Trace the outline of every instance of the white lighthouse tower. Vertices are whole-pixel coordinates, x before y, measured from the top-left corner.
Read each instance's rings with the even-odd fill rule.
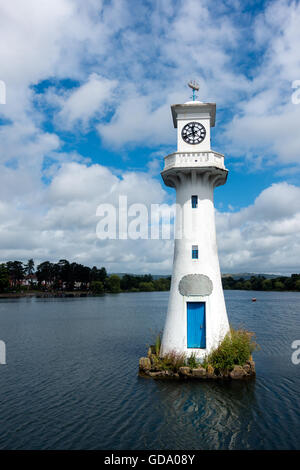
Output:
[[[215,187],[225,184],[228,172],[224,165],[224,156],[212,150],[210,140],[210,128],[215,125],[216,104],[193,101],[171,106],[174,126],[178,133],[176,152],[165,157],[165,165],[161,174],[165,184],[176,189],[176,217],[175,240],[172,278],[168,309],[162,340],[161,355],[174,351],[190,356],[192,352],[199,358],[203,358],[222,340],[229,330],[229,326],[223,292],[217,248],[213,194]],[[195,99],[195,92],[199,87],[194,83],[188,84],[193,90],[193,99]]]

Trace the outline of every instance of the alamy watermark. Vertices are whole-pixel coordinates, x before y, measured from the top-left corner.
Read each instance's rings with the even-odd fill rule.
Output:
[[[291,348],[296,350],[292,353],[291,359],[293,364],[295,365],[299,365],[300,363],[300,340],[294,340],[292,344],[291,343]]]
[[[165,204],[151,204],[150,208],[141,203],[136,203],[128,205],[127,195],[120,195],[117,206],[108,203],[100,204],[97,209],[96,216],[101,218],[97,224],[96,231],[97,237],[102,240],[105,239],[114,239],[125,240],[130,239],[134,240],[141,239],[170,239],[173,235],[173,228],[172,219],[174,219],[176,211],[176,207]]]
[[[192,240],[194,236],[193,221],[189,210],[185,211],[183,206],[179,204],[168,205],[166,204],[151,204],[150,206],[140,203],[136,203],[128,205],[127,195],[119,195],[118,206],[108,203],[99,204],[95,215],[100,218],[96,228],[97,237],[102,240],[107,239],[114,239],[125,240],[130,239],[134,240],[141,239],[148,239],[155,240],[162,239],[166,240],[183,238]]]
[[[292,93],[291,99],[292,103],[297,105],[300,104],[300,80],[294,80],[292,83],[292,88],[296,90]]]
[[[6,363],[6,345],[4,341],[0,340],[0,365],[5,365]]]
[[[0,104],[6,104],[6,85],[4,81],[2,80],[0,80]]]

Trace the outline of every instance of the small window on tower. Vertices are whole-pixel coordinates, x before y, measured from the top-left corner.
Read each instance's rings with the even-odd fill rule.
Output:
[[[192,259],[198,259],[198,245],[193,245],[192,248]]]
[[[191,198],[192,208],[197,208],[198,206],[198,197],[197,195],[193,195]]]

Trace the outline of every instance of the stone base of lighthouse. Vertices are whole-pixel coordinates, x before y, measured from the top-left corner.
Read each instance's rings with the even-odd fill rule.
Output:
[[[213,193],[215,187],[226,182],[227,170],[206,167],[201,169],[197,168],[179,168],[167,170],[162,173],[165,183],[176,188],[176,202],[177,206],[174,254],[172,280],[167,315],[161,345],[161,355],[171,352],[183,353],[188,357],[194,354],[197,358],[202,359],[212,351],[222,340],[229,331],[229,326],[223,291],[217,250]],[[197,196],[197,207],[192,208],[191,201],[192,196]]]

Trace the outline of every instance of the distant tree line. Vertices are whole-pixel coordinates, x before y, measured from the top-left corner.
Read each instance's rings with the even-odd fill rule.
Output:
[[[35,268],[34,260],[30,259],[26,264],[20,261],[10,261],[0,264],[0,292],[13,292],[23,290],[62,291],[72,291],[77,290],[90,292],[95,294],[99,294],[107,292],[116,293],[124,291],[136,292],[145,291],[149,292],[154,291],[166,291],[170,289],[170,277],[155,279],[150,274],[144,275],[134,275],[126,274],[122,277],[115,274],[108,275],[105,267],[98,268],[95,266],[91,268],[75,262],[71,263],[67,260],[63,259],[56,263],[45,261],[41,263]]]
[[[267,278],[264,276],[259,275],[255,276],[251,276],[250,279],[246,279],[242,278],[236,279],[230,276],[222,278],[223,289],[240,290],[270,291],[300,291],[300,274],[292,274],[290,277],[286,276],[281,276],[274,278]]]
[[[156,279],[151,274],[141,275],[124,274],[122,277],[115,274],[108,275],[105,267],[90,267],[63,259],[55,263],[44,261],[35,268],[34,259],[29,259],[27,263],[19,261],[10,261],[0,264],[0,292],[14,292],[24,290],[55,291],[82,291],[100,294],[107,292],[113,293],[124,292],[137,292],[168,291],[170,287],[171,277],[164,277]],[[289,276],[281,276],[274,278],[267,278],[261,275],[253,276],[248,279],[241,278],[235,279],[231,276],[222,277],[223,288],[235,290],[278,291],[300,291],[300,274],[293,274]]]

